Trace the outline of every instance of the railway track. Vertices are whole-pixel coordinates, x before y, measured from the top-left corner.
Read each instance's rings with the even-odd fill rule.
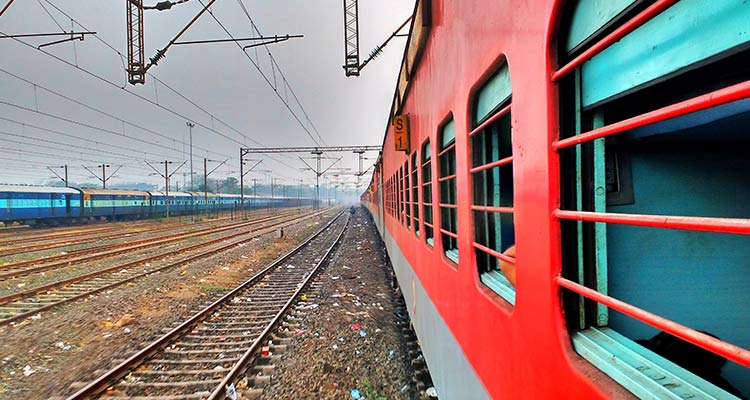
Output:
[[[117,223],[99,223],[93,226],[89,227],[74,226],[45,229],[41,232],[30,228],[25,232],[28,234],[0,234],[0,246],[4,246],[45,240],[84,235],[94,234],[121,229],[136,228],[147,226],[153,226],[156,221],[143,221],[145,222]],[[170,223],[174,226],[178,223]]]
[[[22,230],[14,233],[11,229],[20,229],[15,227],[5,228],[9,231],[0,230],[0,246],[5,246],[13,244],[17,244],[75,236],[86,235],[118,230],[125,229],[153,226],[158,223],[163,226],[165,222],[159,223],[153,220],[147,220],[138,222],[105,222],[97,223],[93,226],[79,226],[81,225],[52,228],[47,228],[41,230],[27,227]],[[206,222],[212,222],[230,219],[230,217],[209,218]],[[168,222],[169,225],[179,226],[180,222]]]
[[[98,231],[93,234],[87,234],[71,233],[70,236],[75,236],[75,238],[61,240],[18,247],[23,241],[15,240],[0,242],[0,247],[9,247],[7,248],[0,248],[0,256],[5,256],[47,250],[58,248],[91,243],[103,240],[113,240],[143,234],[150,234],[210,224],[214,224],[222,220],[216,219],[212,220],[199,222],[188,225],[178,223],[168,224],[163,224],[154,230],[154,223],[148,224],[144,224],[145,228],[141,229],[133,226],[128,226],[109,229],[105,230],[106,233],[112,231],[116,233],[109,234],[97,235]],[[36,242],[46,240],[38,238],[30,241]],[[60,236],[56,235],[51,239],[60,239]],[[262,213],[259,215],[265,215],[268,213]]]
[[[297,213],[291,212],[253,220],[234,223],[217,227],[210,227],[197,230],[188,233],[179,232],[154,238],[148,238],[116,244],[111,244],[72,251],[64,254],[8,263],[0,265],[0,281],[11,279],[30,274],[44,272],[90,261],[99,261],[103,259],[127,253],[175,243],[195,238],[202,237],[237,229],[254,226],[260,223],[281,219]],[[248,232],[238,232],[237,235],[245,234]],[[232,235],[224,238],[232,238]]]
[[[68,398],[72,400],[99,398],[110,400],[133,399],[142,400],[225,399],[253,360],[266,351],[264,347],[275,328],[321,267],[326,264],[346,231],[349,221],[348,213],[342,213],[302,244],[265,268],[254,276],[137,353],[102,375]]]
[[[30,289],[0,297],[0,326],[33,316],[41,312],[129,282],[157,272],[176,267],[217,254],[253,240],[261,235],[273,232],[280,227],[292,225],[319,216],[327,211],[322,211],[271,223],[254,231],[237,233],[141,259],[105,268],[35,287]],[[186,252],[212,246],[219,245],[157,266],[143,267],[146,263],[161,259],[168,259]],[[226,242],[229,237],[246,236],[237,240]]]

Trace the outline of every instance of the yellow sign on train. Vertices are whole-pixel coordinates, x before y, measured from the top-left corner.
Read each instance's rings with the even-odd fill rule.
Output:
[[[404,151],[408,153],[410,150],[410,139],[409,118],[408,114],[404,114],[395,116],[393,121],[394,133],[395,151]]]

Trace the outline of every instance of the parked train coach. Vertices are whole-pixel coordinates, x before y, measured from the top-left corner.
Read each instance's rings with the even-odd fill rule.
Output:
[[[158,191],[145,191],[110,189],[93,189],[0,185],[0,222],[9,225],[15,222],[33,225],[43,223],[62,223],[90,219],[133,219],[166,216],[167,208],[166,194]],[[238,210],[242,208],[242,197],[236,194],[205,194],[201,192],[184,193],[180,192],[169,192],[169,211],[171,215]],[[307,198],[289,198],[253,196],[244,196],[245,209],[272,207],[281,208],[313,205],[314,199]]]
[[[380,156],[371,184],[362,197],[384,239],[440,399],[535,399],[563,398],[746,399],[750,392],[750,184],[750,2],[746,0],[577,0],[418,0]]]
[[[13,221],[29,221],[49,219],[77,217],[81,216],[82,195],[80,190],[69,188],[16,186],[0,185],[0,222],[9,223]]]

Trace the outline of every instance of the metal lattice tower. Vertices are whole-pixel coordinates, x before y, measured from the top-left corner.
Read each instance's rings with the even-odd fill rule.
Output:
[[[344,0],[344,28],[345,50],[345,63],[344,67],[346,76],[360,76],[359,36],[358,31],[358,0]]]
[[[143,28],[144,26],[143,5],[142,0],[126,0],[127,6],[128,42],[128,61],[127,70],[129,83],[134,84],[145,84],[145,55]]]

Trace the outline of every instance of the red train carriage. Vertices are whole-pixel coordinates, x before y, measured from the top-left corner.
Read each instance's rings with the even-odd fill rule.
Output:
[[[420,0],[417,4],[391,112],[391,120],[408,115],[408,131],[387,129],[377,173],[362,199],[372,212],[392,260],[439,394],[446,399],[518,398],[737,398],[750,394],[750,278],[749,148],[750,140],[750,2],[741,0],[609,0],[549,1],[535,0]],[[396,151],[395,135],[409,148]]]

